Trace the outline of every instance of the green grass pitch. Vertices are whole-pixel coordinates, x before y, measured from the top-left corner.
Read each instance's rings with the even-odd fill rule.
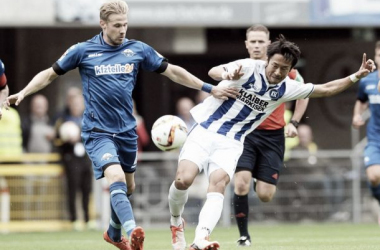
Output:
[[[238,248],[235,243],[238,237],[237,228],[234,226],[227,228],[217,227],[212,234],[212,240],[217,240],[221,245],[221,250],[239,249],[268,250],[363,250],[380,250],[380,229],[378,225],[374,224],[369,225],[341,224],[296,224],[288,225],[280,224],[278,225],[257,225],[251,226],[250,230],[252,239],[252,247]],[[111,250],[115,248],[103,240],[101,231],[89,231],[85,232],[64,232],[42,233],[20,233],[0,234],[0,250]],[[144,250],[171,250],[170,237],[170,233],[169,229],[150,229],[146,228],[146,237]],[[188,243],[192,242],[194,234],[194,228],[188,227],[186,231],[186,238]]]

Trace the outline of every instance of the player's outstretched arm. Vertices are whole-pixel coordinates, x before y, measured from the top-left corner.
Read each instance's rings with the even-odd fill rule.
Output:
[[[241,72],[242,66],[243,65],[239,65],[237,69],[235,69],[231,72],[226,71],[225,67],[223,65],[219,65],[221,66],[212,67],[208,73],[208,74],[211,78],[218,81],[225,80],[237,80],[241,78],[241,77],[245,74]]]
[[[368,108],[368,102],[366,102],[364,103],[359,100],[357,100],[355,104],[353,113],[352,126],[356,129],[360,128],[361,125],[362,127],[365,123],[365,121],[363,119],[362,115]]]
[[[38,91],[42,89],[48,85],[55,79],[58,77],[58,76],[53,69],[54,68],[49,68],[39,73],[31,80],[27,86],[18,93],[9,96],[5,101],[5,106],[7,109],[10,105],[15,104],[17,107],[25,97]]]
[[[173,81],[184,86],[195,89],[202,90],[206,92],[210,93],[216,98],[226,100],[229,98],[236,98],[239,94],[236,88],[229,87],[215,86],[210,85],[212,84],[205,83],[187,71],[183,68],[169,63],[167,68],[162,74],[166,76]]]
[[[357,72],[347,77],[329,82],[324,84],[319,85],[315,85],[315,87],[313,93],[309,96],[313,98],[318,97],[322,97],[331,96],[339,93],[343,91],[358,81],[362,78],[366,77],[369,73],[374,71],[376,67],[373,60],[369,59],[369,60],[366,59],[366,55],[364,52],[361,66]]]

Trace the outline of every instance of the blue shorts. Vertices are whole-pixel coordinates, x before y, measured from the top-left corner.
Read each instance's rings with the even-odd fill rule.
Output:
[[[279,129],[277,130],[255,130],[246,136],[244,143],[244,149],[237,165],[236,172],[247,170],[252,173],[252,177],[267,183],[275,185],[277,184],[279,177],[280,171],[283,165],[284,154],[285,146],[284,129]]]
[[[372,142],[369,142],[366,147],[364,151],[364,163],[366,168],[367,168],[373,165],[380,165],[380,145],[377,144]]]
[[[100,131],[96,130],[82,132],[81,136],[87,153],[91,159],[95,178],[99,179],[104,177],[104,171],[108,166],[116,164],[120,165],[125,173],[131,173],[135,172],[137,160],[137,135],[135,129],[118,134],[114,134],[104,131]]]

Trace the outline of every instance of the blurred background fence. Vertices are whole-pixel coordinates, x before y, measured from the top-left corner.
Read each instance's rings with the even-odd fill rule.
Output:
[[[279,182],[278,191],[272,202],[268,203],[261,203],[252,191],[250,194],[250,222],[257,222],[356,222],[372,222],[376,220],[377,212],[366,185],[365,176],[361,169],[361,155],[349,150],[320,151],[315,155],[309,155],[301,151],[292,153],[292,159],[287,161]],[[67,216],[64,174],[60,165],[55,163],[58,159],[54,154],[46,158],[31,157],[23,154],[20,158],[14,158],[8,163],[0,165],[1,184],[0,201],[1,215],[0,232],[18,231],[61,230],[69,229],[69,224]],[[169,187],[174,178],[177,164],[177,153],[167,153],[147,152],[142,154],[136,175],[136,190],[131,199],[138,224],[148,227],[167,225],[169,217],[167,198]],[[91,204],[92,218],[97,221],[98,228],[105,228],[109,221],[109,194],[107,185],[102,181],[96,181],[94,187],[94,198]],[[205,178],[201,173],[190,190],[190,194],[184,215],[188,222],[195,225],[206,194],[207,184]],[[235,223],[232,211],[232,197],[233,187],[231,184],[226,193],[224,211],[220,223],[225,226]],[[0,158],[3,163],[9,160]]]

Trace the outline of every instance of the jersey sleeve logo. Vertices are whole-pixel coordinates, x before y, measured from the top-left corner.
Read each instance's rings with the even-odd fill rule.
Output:
[[[59,59],[58,61],[60,61],[65,58],[68,53],[73,49],[77,46],[76,45],[72,45],[69,49],[67,49]]]

